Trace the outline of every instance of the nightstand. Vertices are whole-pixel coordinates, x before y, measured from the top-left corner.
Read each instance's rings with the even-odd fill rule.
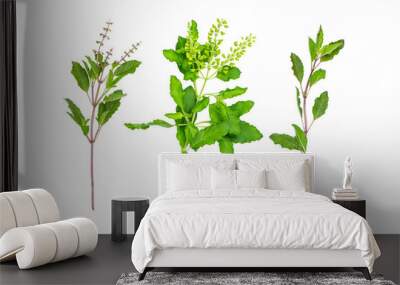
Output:
[[[116,198],[112,199],[112,241],[122,241],[126,239],[126,212],[133,211],[135,215],[135,232],[136,232],[142,219],[144,216],[149,206],[149,199],[140,197],[129,197],[125,198]]]
[[[331,200],[335,203],[338,204],[347,209],[354,212],[361,216],[361,217],[366,218],[366,200]]]

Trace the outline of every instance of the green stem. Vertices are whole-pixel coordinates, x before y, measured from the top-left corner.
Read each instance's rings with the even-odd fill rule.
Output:
[[[209,76],[209,79],[213,79],[217,74],[217,72],[214,72],[213,74]]]
[[[92,82],[91,85],[91,100],[88,100],[92,102],[90,103],[93,104],[94,100],[94,82]]]
[[[96,133],[94,132],[95,118],[96,109],[100,100],[98,100],[99,98],[100,89],[103,81],[102,77],[104,72],[104,68],[99,77],[96,79],[97,83],[97,88],[95,92],[94,84],[92,84],[92,90],[91,88],[92,93],[91,95],[92,99],[91,106],[92,104],[92,108],[90,120],[90,130],[89,141],[91,146],[90,151],[90,166],[91,186],[91,207],[93,211],[95,209],[94,200],[94,148],[94,144],[100,131],[101,127],[102,126],[98,126]]]
[[[219,93],[205,93],[207,94],[203,94],[203,96],[208,96],[217,97]]]
[[[308,128],[308,132],[310,130],[315,121],[315,119],[313,119]]]
[[[308,124],[307,119],[308,121],[307,114],[307,97],[305,97],[307,96],[303,97],[303,109],[304,121],[303,119],[304,123],[304,132],[307,136],[308,130],[307,128]]]
[[[199,122],[196,123],[199,124],[211,123],[211,121],[201,121]]]
[[[203,95],[202,95],[204,91],[206,84],[206,83],[208,79],[209,72],[209,68],[207,66],[207,70],[206,75],[204,79],[202,87],[199,94],[200,99]]]
[[[108,91],[110,90],[107,89],[105,90],[104,90],[98,99],[96,103],[95,101],[96,105],[101,102],[101,101],[104,97],[105,96],[106,96]]]
[[[198,97],[198,92],[197,87],[196,80],[191,81],[193,82],[194,89],[197,97]]]
[[[94,210],[95,210],[94,199],[94,142],[91,142],[90,145],[90,167],[91,185],[91,209]]]
[[[186,146],[181,147],[181,153],[183,154],[187,154],[187,144],[184,145]]]
[[[309,130],[312,124],[309,127],[308,124],[307,105],[308,92],[309,93],[311,87],[310,83],[310,79],[313,73],[319,65],[318,58],[314,60],[311,65],[311,69],[308,77],[306,85],[304,89],[300,86],[302,94],[303,100],[303,121],[302,119],[303,125],[303,130],[306,136],[307,136]]]
[[[94,142],[95,142],[101,130],[102,126],[100,125],[98,125],[98,127],[94,137]]]
[[[184,127],[189,125],[191,123],[182,123],[180,124],[176,124],[173,126],[178,127]],[[195,123],[195,125],[205,124],[209,124],[212,122],[210,121],[203,121]]]
[[[90,145],[90,167],[91,187],[91,207],[93,211],[95,209],[94,202],[94,144],[95,140],[94,135],[94,119],[96,107],[93,103],[92,105],[92,109],[90,121],[90,137],[89,135],[90,141],[89,139]]]
[[[88,99],[91,105],[92,103],[92,102],[88,92],[85,92],[85,94],[86,94]]]

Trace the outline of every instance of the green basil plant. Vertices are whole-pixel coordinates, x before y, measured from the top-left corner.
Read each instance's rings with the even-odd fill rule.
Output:
[[[69,109],[68,115],[80,128],[84,136],[90,144],[90,166],[91,188],[91,207],[94,211],[94,145],[100,134],[104,126],[116,112],[120,106],[122,98],[127,95],[117,87],[120,80],[130,74],[134,73],[141,63],[136,60],[130,59],[134,52],[138,49],[139,43],[133,45],[126,51],[123,54],[119,60],[112,60],[113,49],[104,50],[105,41],[109,39],[109,35],[111,31],[112,22],[107,22],[97,42],[97,47],[92,54],[87,56],[80,62],[72,62],[72,66],[71,73],[75,79],[77,84],[85,96],[90,106],[90,114],[87,118],[80,109],[71,99],[65,98]]]
[[[269,136],[271,140],[282,147],[291,150],[297,150],[305,153],[307,150],[309,132],[315,121],[324,115],[328,107],[329,97],[327,91],[323,91],[314,101],[312,112],[312,118],[311,123],[308,116],[307,105],[310,94],[311,88],[326,77],[326,71],[319,66],[333,59],[341,50],[344,46],[344,40],[342,39],[324,45],[324,34],[321,26],[314,41],[311,37],[308,40],[309,50],[311,66],[309,76],[304,80],[304,66],[300,58],[293,52],[290,57],[294,75],[298,82],[296,89],[296,97],[297,107],[301,120],[301,127],[296,124],[292,124],[295,134],[294,136],[286,134],[281,134],[275,133]]]
[[[247,91],[246,87],[237,86],[218,91],[209,91],[206,84],[213,80],[219,80],[227,83],[240,78],[241,72],[237,65],[238,61],[244,56],[246,52],[255,42],[255,36],[250,34],[235,42],[226,54],[221,51],[221,47],[228,24],[225,19],[217,19],[208,32],[207,41],[202,44],[199,40],[198,24],[193,20],[188,23],[187,33],[185,37],[179,36],[175,48],[162,50],[164,57],[171,62],[175,63],[181,75],[182,80],[173,74],[170,78],[169,91],[172,99],[176,105],[173,111],[165,114],[166,119],[156,119],[146,123],[125,123],[126,127],[133,130],[142,129],[147,129],[152,126],[158,126],[168,128],[176,128],[176,136],[182,153],[187,153],[189,149],[196,151],[206,145],[211,145],[218,143],[220,151],[224,153],[234,153],[234,144],[241,143],[248,143],[262,139],[262,133],[254,126],[243,120],[242,116],[252,109],[255,102],[248,100],[229,103],[231,99],[242,95]],[[200,121],[198,118],[200,113],[208,110],[209,119]]]

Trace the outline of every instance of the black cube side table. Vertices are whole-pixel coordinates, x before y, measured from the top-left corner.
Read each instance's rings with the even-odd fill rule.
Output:
[[[126,212],[131,211],[135,212],[135,232],[136,232],[142,219],[144,216],[149,206],[149,198],[131,197],[127,197],[125,198],[116,198],[112,199],[112,241],[122,241],[126,239]]]
[[[366,219],[366,200],[331,200],[335,203],[338,204],[347,209],[356,213],[365,219]]]

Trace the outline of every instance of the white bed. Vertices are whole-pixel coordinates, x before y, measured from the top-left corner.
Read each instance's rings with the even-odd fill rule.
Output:
[[[379,256],[380,252],[367,223],[363,218],[331,202],[328,198],[312,193],[314,189],[314,157],[309,154],[275,153],[249,153],[226,155],[205,153],[180,155],[164,153],[159,156],[159,197],[155,199],[136,232],[132,247],[132,262],[143,278],[148,269],[156,267],[334,267],[349,267],[360,268],[368,279],[375,259]],[[198,185],[192,189],[185,189],[187,183],[197,179],[202,183],[211,178],[202,172],[194,178],[185,172],[178,176],[171,172],[171,165],[199,166],[205,169],[209,166],[236,169],[253,172],[258,172],[257,167],[263,168],[265,163],[270,167],[268,180],[275,190],[252,188],[233,189],[229,188],[213,189],[217,186]],[[298,165],[304,165],[304,174],[293,170]],[[173,191],[171,184],[175,187],[180,191]],[[294,189],[283,189],[288,186]]]

